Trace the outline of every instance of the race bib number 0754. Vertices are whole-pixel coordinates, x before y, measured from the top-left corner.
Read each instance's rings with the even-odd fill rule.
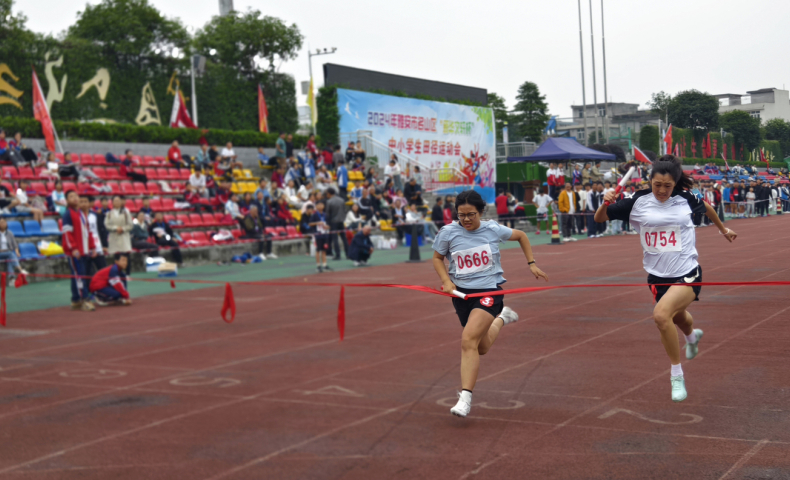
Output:
[[[652,253],[673,252],[682,250],[681,234],[679,226],[665,226],[661,227],[642,227],[640,232],[642,246],[644,251]]]
[[[451,254],[456,266],[456,275],[463,276],[480,272],[485,271],[493,267],[493,262],[492,251],[489,243],[485,245],[455,252]]]

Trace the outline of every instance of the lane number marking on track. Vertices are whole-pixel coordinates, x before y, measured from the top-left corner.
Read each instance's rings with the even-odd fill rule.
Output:
[[[60,372],[60,376],[71,378],[89,378],[99,380],[118,378],[127,375],[125,371],[105,369],[85,368],[87,369],[79,369]]]
[[[293,390],[301,393],[304,395],[312,395],[316,394],[321,395],[334,395],[339,396],[360,397],[364,397],[365,395],[343,387],[336,385],[330,385],[313,391],[297,390]]]
[[[525,406],[525,403],[520,401],[514,400],[507,400],[511,404],[508,406],[492,406],[485,402],[475,403],[474,406],[486,409],[495,410],[508,410],[521,408]],[[457,403],[457,398],[449,397],[439,399],[436,403],[441,406],[452,407]]]
[[[614,408],[599,416],[598,419],[607,419],[619,413],[625,413],[640,419],[653,423],[665,425],[684,425],[698,423],[702,421],[704,418],[698,415],[683,413],[678,415],[691,418],[687,421],[675,422],[666,421],[650,418],[640,413],[631,410],[619,408]]]
[[[243,382],[237,379],[224,377],[219,377],[215,378],[202,376],[191,376],[189,377],[183,377],[171,380],[169,384],[177,386],[195,387],[200,386],[215,386],[218,388],[226,388],[238,385]]]

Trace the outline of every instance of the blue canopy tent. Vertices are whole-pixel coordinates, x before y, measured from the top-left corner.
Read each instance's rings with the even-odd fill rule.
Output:
[[[586,147],[578,143],[575,139],[567,138],[548,138],[532,155],[521,157],[507,157],[507,162],[543,162],[548,161],[559,162],[571,160],[605,160],[614,161],[617,157],[613,154],[600,152]]]

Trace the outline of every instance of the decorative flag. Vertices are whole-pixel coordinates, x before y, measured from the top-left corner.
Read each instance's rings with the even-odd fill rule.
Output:
[[[262,133],[269,133],[268,120],[268,112],[264,96],[261,85],[258,83],[258,98],[259,120],[259,131]]]
[[[184,99],[180,89],[177,89],[174,97],[174,101],[171,113],[170,124],[171,128],[190,128],[197,129],[197,126],[193,123],[186,107]]]
[[[706,149],[707,147],[706,153],[706,157],[704,158],[709,158],[713,155],[711,155],[712,144],[711,146],[710,132],[708,132],[707,134],[707,138]]]
[[[760,151],[760,159],[761,161],[766,163],[769,168],[770,166],[770,164],[766,156],[763,148],[761,147],[759,151]]]
[[[644,154],[638,147],[634,146],[634,159],[642,163],[651,164],[652,164],[648,156]]]
[[[678,157],[681,157],[680,144],[678,143],[676,143],[674,149],[674,155]]]
[[[722,157],[725,163],[726,169],[728,172],[730,169],[727,161],[726,154],[726,143],[723,148],[722,155]]]
[[[41,87],[34,69],[32,74],[33,88],[33,107],[35,119],[39,121],[44,135],[47,149],[52,152],[56,151],[55,137],[55,131]]]
[[[313,80],[311,77],[307,101],[307,103],[310,107],[311,111],[311,125],[315,126],[317,122],[317,107],[314,93]]]
[[[665,150],[667,154],[671,153],[673,151],[672,146],[672,124],[670,124],[667,129],[665,134],[663,138],[666,148]]]
[[[662,141],[659,142],[659,150],[658,154],[659,156],[663,156],[666,152],[665,147],[666,146],[664,142],[663,141],[663,137],[664,139],[666,135],[666,131],[665,129],[661,129],[661,135]]]

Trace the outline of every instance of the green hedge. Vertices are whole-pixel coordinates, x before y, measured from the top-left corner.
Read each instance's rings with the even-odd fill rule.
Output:
[[[726,166],[724,160],[720,158],[710,159],[687,157],[683,157],[683,165],[694,165],[699,164],[703,166],[708,163],[713,163],[718,166]],[[738,165],[744,166],[749,165],[760,168],[761,167],[766,167],[765,162],[760,162],[738,161],[727,160],[727,164],[731,166]],[[770,165],[774,168],[782,168],[786,165],[782,162],[771,162]]]
[[[639,148],[642,150],[647,150],[655,152],[658,152],[659,140],[659,134],[657,126],[647,125],[641,128],[639,136]]]
[[[692,141],[696,139],[696,152],[699,156],[702,152],[702,139],[707,137],[707,132],[701,131],[694,132],[690,129],[677,128],[673,127],[672,132],[673,144],[680,143],[682,147],[684,138],[686,140],[685,147],[681,152],[683,157],[691,157],[695,154],[692,151]],[[732,160],[731,155],[731,142],[736,141],[732,135],[727,135],[723,140],[719,132],[711,132],[710,137],[712,144],[715,140],[717,146],[716,157],[720,159],[721,153],[723,150],[723,145],[726,145],[728,161]],[[772,153],[775,159],[781,159],[782,155],[781,146],[779,141],[771,140],[761,140],[759,146]],[[740,150],[741,144],[736,142],[736,159],[744,161],[748,161],[750,152],[744,150],[742,159]]]
[[[164,126],[140,126],[125,124],[84,123],[54,120],[55,126],[61,139],[73,139],[99,141],[167,144],[177,139],[181,144],[196,145],[202,135],[211,144],[223,145],[229,141],[240,147],[274,147],[278,136],[277,133],[261,133],[254,131],[238,131],[215,129],[177,129]],[[0,126],[6,130],[9,137],[19,130],[25,138],[43,138],[40,124],[36,119],[21,117],[0,118]],[[306,145],[307,137],[294,134],[294,144],[297,148]]]

